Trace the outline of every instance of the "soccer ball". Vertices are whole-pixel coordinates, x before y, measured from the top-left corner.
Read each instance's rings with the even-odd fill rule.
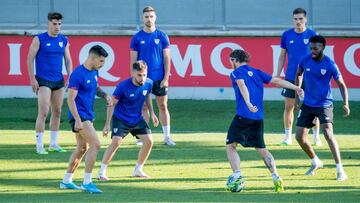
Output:
[[[226,190],[229,191],[234,192],[238,192],[242,191],[245,186],[245,184],[244,180],[241,176],[237,178],[236,178],[232,175],[231,175],[227,178],[226,185]]]

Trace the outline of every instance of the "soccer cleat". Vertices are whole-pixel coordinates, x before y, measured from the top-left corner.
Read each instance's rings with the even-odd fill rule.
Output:
[[[274,179],[274,191],[280,193],[278,192],[283,192],[284,190],[284,186],[282,178],[278,177],[275,181]]]
[[[48,151],[51,152],[57,152],[61,153],[68,152],[66,150],[62,148],[58,145],[54,146],[49,146]]]
[[[278,145],[283,146],[287,146],[292,145],[292,140],[290,139],[285,139]]]
[[[323,163],[321,161],[317,164],[315,165],[312,164],[310,168],[305,174],[307,176],[311,176],[315,174],[316,170],[320,169],[318,168],[323,168]]]
[[[348,178],[347,174],[343,171],[339,171],[341,172],[337,172],[336,180],[339,181],[344,181],[348,179]]]
[[[164,138],[164,144],[170,146],[176,146],[176,143],[172,140],[170,139],[172,138],[166,137],[168,138]]]
[[[49,153],[44,149],[46,148],[41,147],[43,148],[37,148],[36,153],[40,155],[45,155]]]
[[[81,185],[81,189],[87,192],[92,193],[102,193],[102,191],[96,187],[96,185],[92,182],[88,183],[90,184],[83,184]]]
[[[135,169],[132,175],[133,177],[144,178],[150,178],[150,176],[149,176],[142,171],[141,169],[139,170],[140,169]]]
[[[76,190],[80,190],[81,188],[72,182],[67,183],[61,182],[60,183],[60,189],[67,189]]]
[[[243,177],[241,176],[239,176],[239,177],[235,179],[236,178],[232,175],[228,177],[226,184],[226,190],[228,191],[235,192],[239,192],[243,190],[245,186],[245,181]]]
[[[314,139],[314,145],[316,146],[320,146],[318,147],[322,146],[322,141],[319,139]]]
[[[110,180],[106,175],[102,174],[98,174],[96,178],[97,180],[102,181],[109,181]]]
[[[135,143],[137,144],[135,145],[142,146],[143,144],[143,142],[139,139],[138,140],[137,139]]]

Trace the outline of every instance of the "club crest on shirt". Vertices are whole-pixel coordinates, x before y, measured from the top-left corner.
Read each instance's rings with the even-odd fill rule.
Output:
[[[251,71],[249,71],[247,72],[250,77],[254,76],[253,75],[253,72]]]
[[[144,96],[147,94],[147,90],[143,90],[143,92],[142,92]]]
[[[155,44],[159,44],[160,40],[161,39],[155,38],[157,39],[154,39]]]
[[[59,45],[62,49],[63,45],[63,42],[59,42]]]
[[[321,69],[321,74],[324,75],[325,75],[327,71],[325,70],[327,69]]]
[[[310,39],[303,39],[303,41],[305,45],[308,44],[309,40]]]

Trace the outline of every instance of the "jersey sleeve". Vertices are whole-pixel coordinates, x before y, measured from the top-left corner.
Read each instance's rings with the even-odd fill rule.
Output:
[[[267,84],[271,81],[272,77],[272,76],[260,70],[259,70],[261,78],[262,78],[263,83]]]
[[[114,95],[112,96],[118,100],[120,100],[120,99],[124,93],[124,89],[121,84],[119,84],[114,91],[112,95]]]
[[[79,72],[74,72],[70,75],[68,87],[69,89],[78,90],[82,81],[82,79],[79,74],[76,74]]]
[[[303,72],[305,70],[303,68],[305,60],[305,57],[301,57],[303,58],[300,58],[298,66],[298,69]]]
[[[286,42],[286,33],[285,31],[282,35],[281,39],[280,46],[282,49],[286,49],[287,51]]]
[[[170,43],[170,41],[167,35],[165,33],[162,37],[162,45],[163,49],[165,49],[169,47]]]
[[[133,36],[133,37],[130,44],[130,49],[134,51],[137,51],[138,53],[139,49],[139,43],[137,39],[137,35]]]
[[[333,76],[334,80],[338,80],[341,76],[341,74],[338,67],[334,62],[332,65],[332,78]]]

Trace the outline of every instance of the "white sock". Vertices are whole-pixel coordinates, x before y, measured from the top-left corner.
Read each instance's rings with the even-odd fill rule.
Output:
[[[136,163],[135,170],[142,170],[143,166],[143,164]]]
[[[311,160],[312,165],[317,165],[321,162],[319,158],[316,156],[312,159]]]
[[[88,184],[92,182],[92,173],[86,173],[85,171],[84,175],[84,179],[83,183],[84,185]]]
[[[337,163],[336,166],[337,173],[338,172],[343,172],[344,171],[343,167],[341,163]]]
[[[62,182],[66,184],[67,184],[71,182],[72,182],[73,173],[65,173],[64,177]]]
[[[58,131],[50,131],[50,146],[57,146],[57,143]]]
[[[314,140],[318,140],[319,138],[319,131],[320,129],[315,127],[313,128],[312,128],[314,139]]]
[[[170,125],[166,126],[162,126],[163,134],[164,134],[164,138],[170,138]]]
[[[285,131],[285,139],[290,140],[291,140],[292,130],[291,128],[286,128]]]
[[[274,173],[272,173],[272,178],[273,180],[277,180],[279,178],[279,174],[276,172]]]
[[[108,165],[101,163],[101,165],[100,169],[99,174],[104,175],[106,175],[106,170]]]
[[[43,139],[44,132],[36,132],[36,143],[37,141],[36,145],[37,149],[42,148],[44,148]]]

